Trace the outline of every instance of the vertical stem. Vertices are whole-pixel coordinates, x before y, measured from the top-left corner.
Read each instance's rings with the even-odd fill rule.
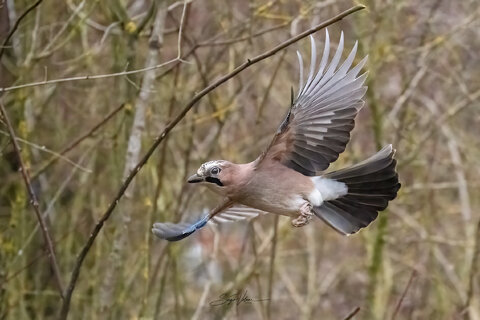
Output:
[[[271,319],[271,308],[272,294],[273,282],[274,268],[274,264],[276,253],[277,242],[278,236],[277,238],[278,231],[279,215],[275,215],[274,220],[274,226],[273,235],[272,246],[270,254],[270,259],[269,274],[268,283],[267,306],[267,319]]]
[[[162,304],[163,300],[163,295],[166,283],[166,279],[168,274],[171,260],[169,258],[169,251],[165,254],[167,254],[167,258],[166,259],[165,264],[160,282],[160,287],[155,306],[155,311],[153,317],[155,319],[161,319],[160,314]]]
[[[129,175],[134,168],[140,157],[142,135],[145,127],[145,121],[146,111],[151,98],[151,94],[156,75],[155,69],[151,69],[144,74],[142,83],[138,97],[135,104],[135,113],[133,123],[128,142],[123,178],[124,180]],[[108,259],[112,269],[106,274],[101,290],[101,311],[108,313],[110,308],[113,304],[115,292],[115,287],[117,274],[121,264],[123,250],[128,242],[128,226],[131,220],[130,213],[131,203],[128,201],[122,209],[117,221],[120,225],[116,229],[113,242],[113,248]],[[163,35],[167,9],[166,2],[163,2],[156,14],[153,26],[152,34],[149,40],[149,52],[146,61],[145,67],[149,68],[158,64],[159,56],[159,51],[163,43]],[[125,193],[127,198],[132,196],[135,185],[132,183]]]
[[[383,212],[379,214],[377,225],[377,232],[373,241],[371,259],[368,268],[368,272],[370,280],[368,288],[369,318],[372,319],[378,319],[379,315],[375,314],[376,294],[379,274],[382,268],[383,252],[385,242],[384,238],[387,230],[388,218],[388,212]],[[367,93],[370,103],[370,107],[372,114],[372,128],[374,136],[374,139],[377,150],[380,150],[382,146],[383,134],[382,128],[383,124],[383,119],[375,99],[372,81],[369,81],[369,89]]]
[[[40,225],[48,253],[48,257],[53,271],[58,289],[61,297],[64,298],[62,280],[57,262],[51,237],[47,226],[40,212],[38,199],[32,187],[29,174],[21,156],[21,152],[16,137],[14,130],[2,102],[0,102],[0,111],[8,130],[21,170],[22,175],[30,198],[30,202],[32,205],[38,221]]]
[[[304,303],[302,310],[302,319],[312,319],[312,312],[317,304],[316,298],[317,296],[317,277],[316,268],[317,264],[316,259],[316,243],[314,235],[314,230],[310,227],[305,230],[306,238],[306,243],[308,255],[307,258],[307,286],[306,303]]]
[[[479,220],[476,227],[475,237],[474,244],[474,250],[470,267],[469,277],[468,282],[467,297],[464,309],[465,314],[464,318],[467,320],[471,320],[475,319],[474,312],[473,310],[470,310],[471,306],[471,302],[475,295],[474,291],[475,283],[479,283],[480,281],[475,281],[475,277],[479,277],[478,274],[480,261],[480,220]]]

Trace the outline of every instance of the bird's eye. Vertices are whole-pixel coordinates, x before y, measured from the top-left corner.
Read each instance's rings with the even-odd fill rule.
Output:
[[[211,174],[215,175],[219,173],[221,170],[219,167],[213,167],[210,172],[211,172]]]

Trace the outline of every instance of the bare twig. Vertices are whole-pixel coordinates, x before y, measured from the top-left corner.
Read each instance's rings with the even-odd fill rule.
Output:
[[[461,301],[466,301],[466,291],[458,275],[456,274],[451,262],[448,259],[438,245],[433,247],[433,254],[438,264],[443,270],[450,284],[455,290],[458,296]],[[413,218],[411,214],[407,214],[405,211],[398,207],[392,205],[392,211],[396,213],[403,221],[407,225],[411,226],[413,230],[415,230],[420,238],[421,239],[429,239],[429,233],[421,223]]]
[[[222,41],[206,41],[198,43],[199,47],[220,46],[234,44],[240,42],[246,41],[250,41],[254,38],[269,32],[277,30],[283,28],[287,26],[291,23],[291,21],[287,21],[278,25],[261,30],[253,34],[228,40]]]
[[[212,278],[211,275],[204,287],[201,297],[194,314],[191,319],[193,320],[197,320],[199,319],[206,304],[206,300],[210,292],[210,290],[212,286]],[[212,253],[210,261],[212,262],[217,261],[218,257],[218,251],[220,240],[219,233],[218,229],[214,228],[213,229],[212,228],[214,235],[213,244],[213,253]]]
[[[419,69],[412,78],[408,86],[396,101],[391,111],[388,116],[391,122],[398,128],[398,123],[397,116],[401,109],[413,94],[418,88],[418,84],[424,77],[429,66],[427,62],[426,63],[429,51],[424,51],[424,54],[420,57],[418,65]]]
[[[115,222],[116,227],[113,242],[113,247],[108,257],[108,263],[111,267],[105,275],[100,292],[100,309],[108,314],[114,302],[114,296],[118,273],[120,269],[124,248],[128,242],[128,226],[131,219],[129,206],[124,205]],[[151,89],[154,85],[155,77],[155,70],[150,70],[143,74],[142,83],[139,94],[135,102],[135,113],[128,141],[123,174],[123,180],[127,177],[135,166],[139,159],[141,150],[142,138],[145,126],[147,108],[151,98]],[[149,42],[149,49],[146,61],[146,66],[151,66],[156,65],[160,57],[160,50],[163,45],[163,32],[165,25],[167,9],[166,2],[163,2],[155,14],[152,33]],[[126,193],[126,197],[130,198],[133,193],[134,187],[134,183],[132,183]]]
[[[464,166],[462,160],[459,146],[455,135],[448,124],[446,122],[440,126],[440,130],[447,140],[447,144],[456,178],[458,183],[458,194],[461,207],[461,212],[465,225],[465,235],[467,239],[475,237],[473,226],[471,222],[472,218],[472,211],[470,203],[470,195]],[[433,115],[439,114],[439,110],[435,101],[425,96],[420,96],[419,99]],[[467,264],[471,261],[474,254],[474,247],[466,247],[465,255]]]
[[[8,87],[0,88],[0,93],[31,87],[62,83],[67,82],[89,80],[95,80],[123,76],[145,72],[161,68],[172,63],[179,62],[185,62],[181,56],[181,51],[178,51],[178,55],[173,59],[167,61],[163,63],[154,65],[139,69],[114,73],[107,74],[93,75],[79,76],[56,79],[50,80],[46,80],[19,85]],[[180,49],[181,43],[181,35],[177,45]],[[184,1],[184,6],[185,6],[192,1]],[[180,26],[180,34],[182,31],[182,26]],[[182,13],[182,19],[185,17]]]
[[[38,0],[24,11],[16,21],[14,25],[8,34],[0,48],[0,58],[2,57],[5,49],[9,47],[7,45],[11,38],[18,28],[19,25],[22,20],[31,12],[38,6],[40,5],[43,0]]]
[[[277,78],[277,74],[284,60],[286,54],[285,50],[282,55],[280,57],[275,67],[274,72],[271,78],[265,91],[260,104],[258,108],[257,113],[256,121],[258,124],[261,120],[262,114],[263,114],[263,110],[266,104],[268,99],[275,80]]]
[[[54,205],[60,197],[67,187],[79,168],[81,168],[80,164],[78,167],[74,167],[68,175],[61,184],[56,192],[51,199],[47,205],[45,210],[42,214],[42,218],[48,221],[50,215],[52,210],[53,212]],[[36,234],[39,228],[39,225],[36,225],[34,229],[30,232],[27,238],[23,241],[21,249],[18,251],[24,252],[35,237]],[[91,151],[97,146],[94,143],[82,156],[79,160],[79,163],[83,163],[85,159],[89,156]],[[16,256],[13,261],[16,261],[20,256]],[[55,244],[60,242],[58,239]]]
[[[418,139],[417,146],[416,150],[412,152],[412,154],[399,163],[399,167],[405,166],[415,159],[418,155],[418,153],[422,151],[426,142],[435,134],[437,129],[442,127],[446,122],[452,119],[458,115],[462,111],[473,106],[476,101],[480,98],[480,90],[477,90],[466,98],[461,100],[450,107],[448,111],[439,116],[434,125],[428,130]],[[422,103],[424,101],[419,101]]]
[[[75,167],[85,172],[89,173],[93,172],[90,169],[86,168],[75,162],[66,157],[62,156],[62,154],[56,152],[45,147],[46,146],[41,146],[39,145],[24,139],[17,137],[16,136],[16,140],[38,150],[54,155],[54,159],[61,159]],[[0,134],[7,136],[10,134],[2,130],[0,130]],[[36,178],[34,174],[31,178],[32,180]]]
[[[295,284],[291,278],[289,274],[285,268],[282,264],[278,264],[278,273],[280,277],[280,278],[288,292],[292,301],[294,301],[300,311],[302,311],[302,307],[304,303],[304,299],[299,291],[295,286]]]
[[[396,317],[400,309],[406,295],[417,273],[417,272],[414,268],[411,273],[410,277],[406,286],[400,298],[397,303],[394,311],[392,315],[391,320],[395,320]]]
[[[475,281],[475,277],[478,277],[480,253],[480,219],[477,224],[476,229],[474,243],[474,251],[471,262],[470,267],[467,294],[467,298],[465,303],[464,310],[466,314],[466,319],[473,319],[473,317],[469,314],[474,311],[470,310],[472,301],[474,297],[475,283],[480,283],[477,281]]]
[[[274,232],[272,242],[272,246],[270,254],[270,262],[269,271],[268,284],[267,301],[267,305],[266,309],[267,313],[267,319],[271,319],[271,302],[272,296],[274,268],[275,263],[276,250],[278,238],[278,232],[279,216],[275,214],[274,221]]]
[[[107,74],[93,75],[80,76],[64,78],[57,79],[51,80],[47,80],[20,85],[2,88],[0,88],[0,93],[30,87],[61,83],[68,82],[86,80],[95,80],[128,75],[146,72],[147,71],[161,68],[167,65],[182,60],[178,57],[177,57],[163,63],[139,69],[114,73]]]
[[[357,306],[354,310],[349,313],[343,320],[348,320],[353,319],[354,316],[360,311],[360,307]]]
[[[180,22],[179,29],[179,34],[177,44],[177,51],[180,59],[181,48],[182,44],[183,30],[185,23],[185,15],[187,10],[186,9],[188,3],[189,2],[185,0],[183,6],[183,8]]]
[[[41,58],[51,54],[55,49],[51,50],[50,51],[51,48],[60,37],[67,29],[70,24],[73,20],[83,8],[85,4],[86,0],[83,0],[75,9],[74,11],[68,19],[63,25],[62,27],[49,42],[41,52],[37,56],[37,58]]]
[[[304,230],[306,237],[307,262],[307,290],[306,295],[304,299],[305,301],[302,306],[302,315],[301,319],[312,319],[312,312],[318,303],[317,290],[318,285],[317,280],[317,270],[318,266],[316,260],[316,244],[317,242],[314,236],[314,232],[315,232],[313,228],[306,228]]]
[[[122,103],[120,106],[113,110],[98,123],[95,125],[84,134],[79,137],[70,143],[63,149],[57,154],[55,156],[48,160],[48,162],[39,169],[32,175],[32,179],[34,179],[43,172],[64,155],[73,149],[77,146],[84,140],[91,136],[101,127],[117,114],[121,110],[126,106]]]
[[[63,300],[63,287],[60,273],[55,254],[51,237],[46,224],[40,212],[38,200],[31,184],[31,181],[26,167],[21,156],[20,148],[18,144],[17,139],[9,118],[2,102],[0,102],[0,111],[9,132],[10,136],[21,170],[22,175],[30,197],[30,202],[33,207],[39,223],[41,227],[42,232],[49,255],[48,255],[60,295]]]
[[[116,194],[114,199],[93,229],[86,243],[78,256],[71,275],[70,281],[65,293],[65,299],[62,307],[60,319],[66,319],[69,310],[70,302],[83,262],[104,224],[110,217],[122,197],[130,184],[135,177],[152,155],[156,149],[169,133],[185,116],[198,101],[207,94],[244,70],[261,61],[273,55],[300,40],[332,24],[341,20],[349,15],[366,8],[362,5],[357,5],[322,23],[296,36],[291,38],[272,49],[247,61],[196,94],[179,114],[168,124],[160,135],[155,140],[144,156],[127,177]],[[177,60],[175,59],[169,62]]]
[[[48,254],[44,251],[42,251],[24,265],[10,274],[7,274],[2,280],[4,281],[0,283],[0,289],[6,282],[10,281],[29,268],[37,262]],[[65,233],[56,240],[55,243],[56,244],[60,242],[66,238],[70,233],[70,231],[68,231]]]

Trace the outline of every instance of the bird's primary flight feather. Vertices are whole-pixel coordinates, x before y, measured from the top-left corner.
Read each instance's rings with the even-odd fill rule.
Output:
[[[363,84],[367,74],[358,75],[365,63],[366,58],[360,61],[355,67],[351,68],[357,49],[357,42],[341,66],[337,69],[343,50],[343,31],[335,54],[329,65],[327,66],[330,45],[329,36],[327,31],[324,51],[319,68],[315,73],[316,53],[315,40],[311,37],[312,56],[310,70],[307,80],[303,86],[302,73],[300,77],[300,86],[298,95],[291,108],[269,147],[259,161],[258,166],[265,160],[275,160],[305,175],[313,176],[320,171],[327,169],[330,163],[336,160],[344,150],[350,138],[350,132],[354,126],[354,119],[358,112],[364,104],[362,99],[367,89]],[[301,71],[303,64],[301,54],[297,52]]]

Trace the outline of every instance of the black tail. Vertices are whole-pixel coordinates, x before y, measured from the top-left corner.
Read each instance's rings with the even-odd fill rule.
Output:
[[[336,199],[325,201],[320,207],[314,207],[315,214],[336,230],[343,234],[352,234],[369,225],[378,215],[378,211],[382,211],[388,206],[388,202],[396,197],[397,193],[401,185],[398,180],[398,175],[395,169],[396,165],[396,161],[394,158],[395,151],[390,144],[371,157],[351,167],[326,174],[324,177],[345,183],[348,188],[347,194]]]

